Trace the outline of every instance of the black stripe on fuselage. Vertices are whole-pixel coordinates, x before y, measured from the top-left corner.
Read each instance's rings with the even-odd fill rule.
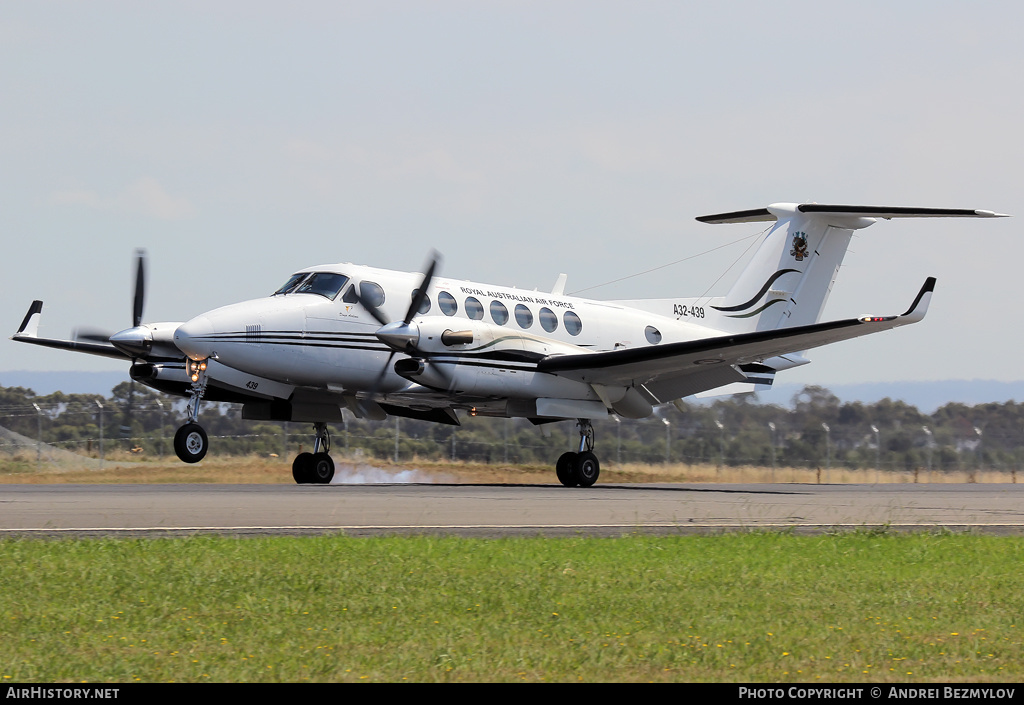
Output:
[[[491,351],[484,352],[459,352],[427,353],[423,357],[437,363],[474,366],[498,369],[514,369],[518,371],[535,371],[537,362],[545,356],[543,354],[520,351]],[[392,353],[393,349],[383,344],[370,345],[368,340],[365,344],[349,344],[331,341],[325,338],[320,342],[296,336],[282,339],[262,340],[261,344],[265,346],[300,347],[311,347],[344,350],[354,350],[383,353]],[[219,334],[214,336],[204,336],[198,340],[248,345],[244,334]]]

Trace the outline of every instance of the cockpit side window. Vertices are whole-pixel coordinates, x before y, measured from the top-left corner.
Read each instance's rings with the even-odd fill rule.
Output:
[[[275,291],[273,295],[281,295],[289,293],[297,287],[309,274],[306,272],[300,272],[292,275],[285,284],[276,291]]]
[[[364,305],[373,308],[378,308],[383,305],[385,298],[385,293],[382,287],[374,282],[364,281],[359,284],[359,296]]]
[[[343,275],[329,272],[316,272],[312,274],[295,289],[294,293],[308,293],[317,294],[333,301],[348,281],[348,277]]]

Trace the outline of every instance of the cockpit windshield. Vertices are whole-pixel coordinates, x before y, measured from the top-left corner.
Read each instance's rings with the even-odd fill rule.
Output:
[[[305,293],[317,294],[333,301],[348,281],[348,277],[343,275],[329,272],[314,272],[312,273],[298,273],[292,276],[274,295]]]
[[[316,272],[312,274],[297,287],[294,293],[309,293],[321,295],[333,301],[348,281],[348,277],[340,274],[325,272]]]
[[[297,273],[292,275],[286,283],[276,291],[275,291],[273,295],[279,295],[286,294],[290,292],[310,274],[307,273]]]

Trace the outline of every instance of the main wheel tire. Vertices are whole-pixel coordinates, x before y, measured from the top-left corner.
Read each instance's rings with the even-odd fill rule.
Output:
[[[322,484],[329,484],[334,476],[335,468],[333,460],[329,454],[325,452],[313,454],[310,472],[311,482]]]
[[[208,449],[208,438],[206,433],[200,425],[193,423],[187,423],[179,428],[175,433],[174,442],[175,453],[180,460],[187,463],[197,463],[205,457]]]
[[[596,483],[600,473],[599,461],[594,453],[588,451],[579,454],[576,459],[574,467],[575,473],[575,479],[580,487],[589,487]]]
[[[304,452],[299,454],[293,461],[292,468],[293,478],[297,484],[305,484],[313,482],[313,453]]]
[[[574,452],[566,452],[559,457],[556,463],[556,476],[562,485],[568,487],[573,487],[578,484],[574,468],[576,458],[578,454]]]

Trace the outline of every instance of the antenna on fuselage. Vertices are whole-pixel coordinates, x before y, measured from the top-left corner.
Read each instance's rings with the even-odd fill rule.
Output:
[[[564,293],[567,280],[567,273],[560,273],[552,290],[551,294],[560,296],[565,294]]]

